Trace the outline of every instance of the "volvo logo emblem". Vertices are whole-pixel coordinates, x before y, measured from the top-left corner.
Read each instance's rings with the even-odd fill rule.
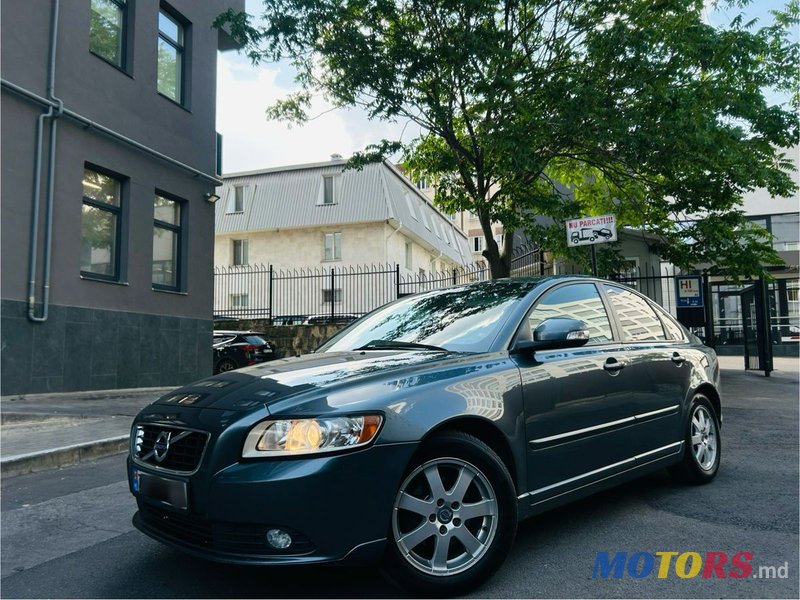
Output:
[[[158,436],[154,444],[153,451],[156,461],[160,463],[165,459],[168,453],[170,445],[171,432],[162,431]]]

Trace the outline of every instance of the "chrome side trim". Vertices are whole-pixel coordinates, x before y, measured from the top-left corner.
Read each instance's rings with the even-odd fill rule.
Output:
[[[626,417],[626,418],[589,427],[571,431],[542,438],[539,438],[529,441],[533,444],[539,444],[574,436],[593,431],[595,431],[634,421],[636,417]]]
[[[635,415],[635,419],[637,420],[673,411],[679,408],[680,405],[677,404],[663,409]]]
[[[573,477],[520,495],[517,499],[522,499],[527,496],[530,496],[542,493],[551,489],[565,485],[579,480],[626,464],[635,462],[635,458],[631,457],[622,461]]]
[[[534,490],[530,491],[518,496],[518,501],[527,497],[539,494],[544,492],[603,472],[626,464],[633,463],[643,458],[672,448],[683,446],[683,441],[678,441],[667,445],[632,457],[571,478]]]
[[[643,453],[635,456],[634,459],[638,460],[663,451],[667,450],[671,448],[677,447],[676,450],[679,450],[682,446],[684,442],[680,441]]]
[[[554,435],[530,440],[529,443],[534,444],[539,444],[566,438],[594,431],[597,431],[626,423],[628,423],[654,416],[660,414],[673,411],[679,408],[678,404],[672,406],[654,411],[639,414],[614,421]]]

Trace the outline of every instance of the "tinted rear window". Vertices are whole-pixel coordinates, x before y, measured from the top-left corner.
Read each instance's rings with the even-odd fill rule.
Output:
[[[255,345],[263,345],[267,344],[266,340],[259,336],[255,335],[248,335],[243,337],[244,341],[250,344]]]

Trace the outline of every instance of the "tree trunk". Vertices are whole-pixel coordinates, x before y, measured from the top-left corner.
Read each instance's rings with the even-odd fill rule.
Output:
[[[490,222],[488,215],[479,213],[478,215],[484,235],[485,243],[485,248],[482,254],[489,264],[491,279],[496,279],[510,277],[511,255],[511,247],[513,245],[507,236],[505,245],[502,253],[494,237],[491,220]],[[513,237],[513,231],[503,233],[504,235]]]

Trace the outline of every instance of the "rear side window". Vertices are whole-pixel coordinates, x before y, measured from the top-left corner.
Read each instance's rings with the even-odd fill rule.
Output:
[[[684,341],[686,337],[681,326],[669,315],[662,311],[656,311],[658,312],[665,330],[670,340]]]
[[[605,285],[605,289],[619,319],[622,330],[624,341],[661,341],[666,340],[664,329],[657,315],[645,300],[630,291],[614,286]]]
[[[601,343],[611,341],[613,337],[609,319],[600,295],[594,284],[587,283],[562,286],[545,294],[530,314],[529,321],[532,332],[545,319],[556,317],[566,317],[580,320],[586,323],[589,327],[591,343]]]

